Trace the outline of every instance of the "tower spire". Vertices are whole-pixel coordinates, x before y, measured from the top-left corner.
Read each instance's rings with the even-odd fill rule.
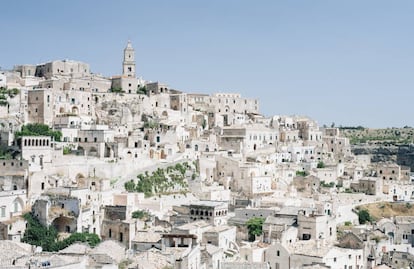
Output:
[[[133,48],[130,40],[128,40],[127,45],[124,50],[123,69],[123,75],[126,76],[131,77],[135,77],[135,52]]]

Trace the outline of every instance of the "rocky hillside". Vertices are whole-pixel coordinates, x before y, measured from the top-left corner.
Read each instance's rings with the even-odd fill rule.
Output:
[[[409,127],[399,128],[373,129],[358,127],[352,128],[340,128],[343,135],[349,138],[352,145],[352,152],[357,155],[368,154],[372,156],[371,161],[374,162],[385,162],[389,161],[396,162],[401,165],[408,166],[414,171],[414,146],[413,142],[414,138],[414,128]]]

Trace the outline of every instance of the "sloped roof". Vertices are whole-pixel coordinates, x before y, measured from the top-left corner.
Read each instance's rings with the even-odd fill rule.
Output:
[[[84,254],[88,253],[91,249],[87,243],[75,243],[59,251],[59,253],[68,254]]]
[[[91,254],[105,254],[112,258],[113,259],[118,263],[125,258],[125,246],[116,241],[112,240],[106,240],[98,244],[93,250],[92,248]]]
[[[357,236],[353,233],[347,233],[347,234],[343,236],[337,245],[339,247],[349,249],[362,249],[364,248],[364,244],[362,240]]]

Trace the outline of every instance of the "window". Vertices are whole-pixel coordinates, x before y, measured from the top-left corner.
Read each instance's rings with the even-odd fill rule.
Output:
[[[280,256],[280,252],[281,251],[277,250],[277,254],[278,258]]]
[[[333,260],[335,263],[337,260],[337,258],[335,256]]]
[[[0,208],[0,217],[5,217],[6,215],[6,207],[4,206]]]
[[[19,205],[18,201],[14,201],[13,204],[14,213],[20,212],[19,211]]]

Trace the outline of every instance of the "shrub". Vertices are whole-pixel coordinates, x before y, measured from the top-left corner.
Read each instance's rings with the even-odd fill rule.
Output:
[[[21,131],[17,131],[15,134],[16,138],[18,138],[24,136],[48,136],[53,137],[55,141],[61,141],[62,133],[59,131],[55,131],[49,128],[49,126],[45,124],[39,123],[30,123],[28,124],[23,126]]]
[[[92,247],[96,246],[100,242],[100,238],[96,234],[82,233],[73,233],[67,238],[61,241],[58,241],[58,233],[53,226],[47,227],[41,224],[34,216],[28,213],[23,216],[27,222],[27,228],[23,237],[22,242],[37,246],[41,246],[43,250],[48,251],[58,251],[67,247],[72,244],[76,242],[86,242]]]
[[[318,161],[317,168],[325,168],[325,166],[324,162],[320,161],[319,163]]]
[[[147,90],[146,86],[138,86],[137,89],[137,94],[142,94],[146,95],[147,94]]]
[[[296,176],[300,176],[304,177],[307,176],[307,172],[305,171],[296,171]]]
[[[117,87],[113,88],[112,87],[109,91],[113,93],[124,93],[126,92],[121,89],[123,88]]]
[[[66,155],[71,153],[71,148],[69,147],[64,147],[63,150],[63,155]]]
[[[138,210],[133,212],[132,213],[132,218],[134,218],[144,220],[149,218],[149,214],[146,212],[142,210]]]
[[[369,210],[363,209],[359,211],[358,214],[359,223],[362,224],[364,224],[368,222],[372,221],[372,219],[368,211]]]

